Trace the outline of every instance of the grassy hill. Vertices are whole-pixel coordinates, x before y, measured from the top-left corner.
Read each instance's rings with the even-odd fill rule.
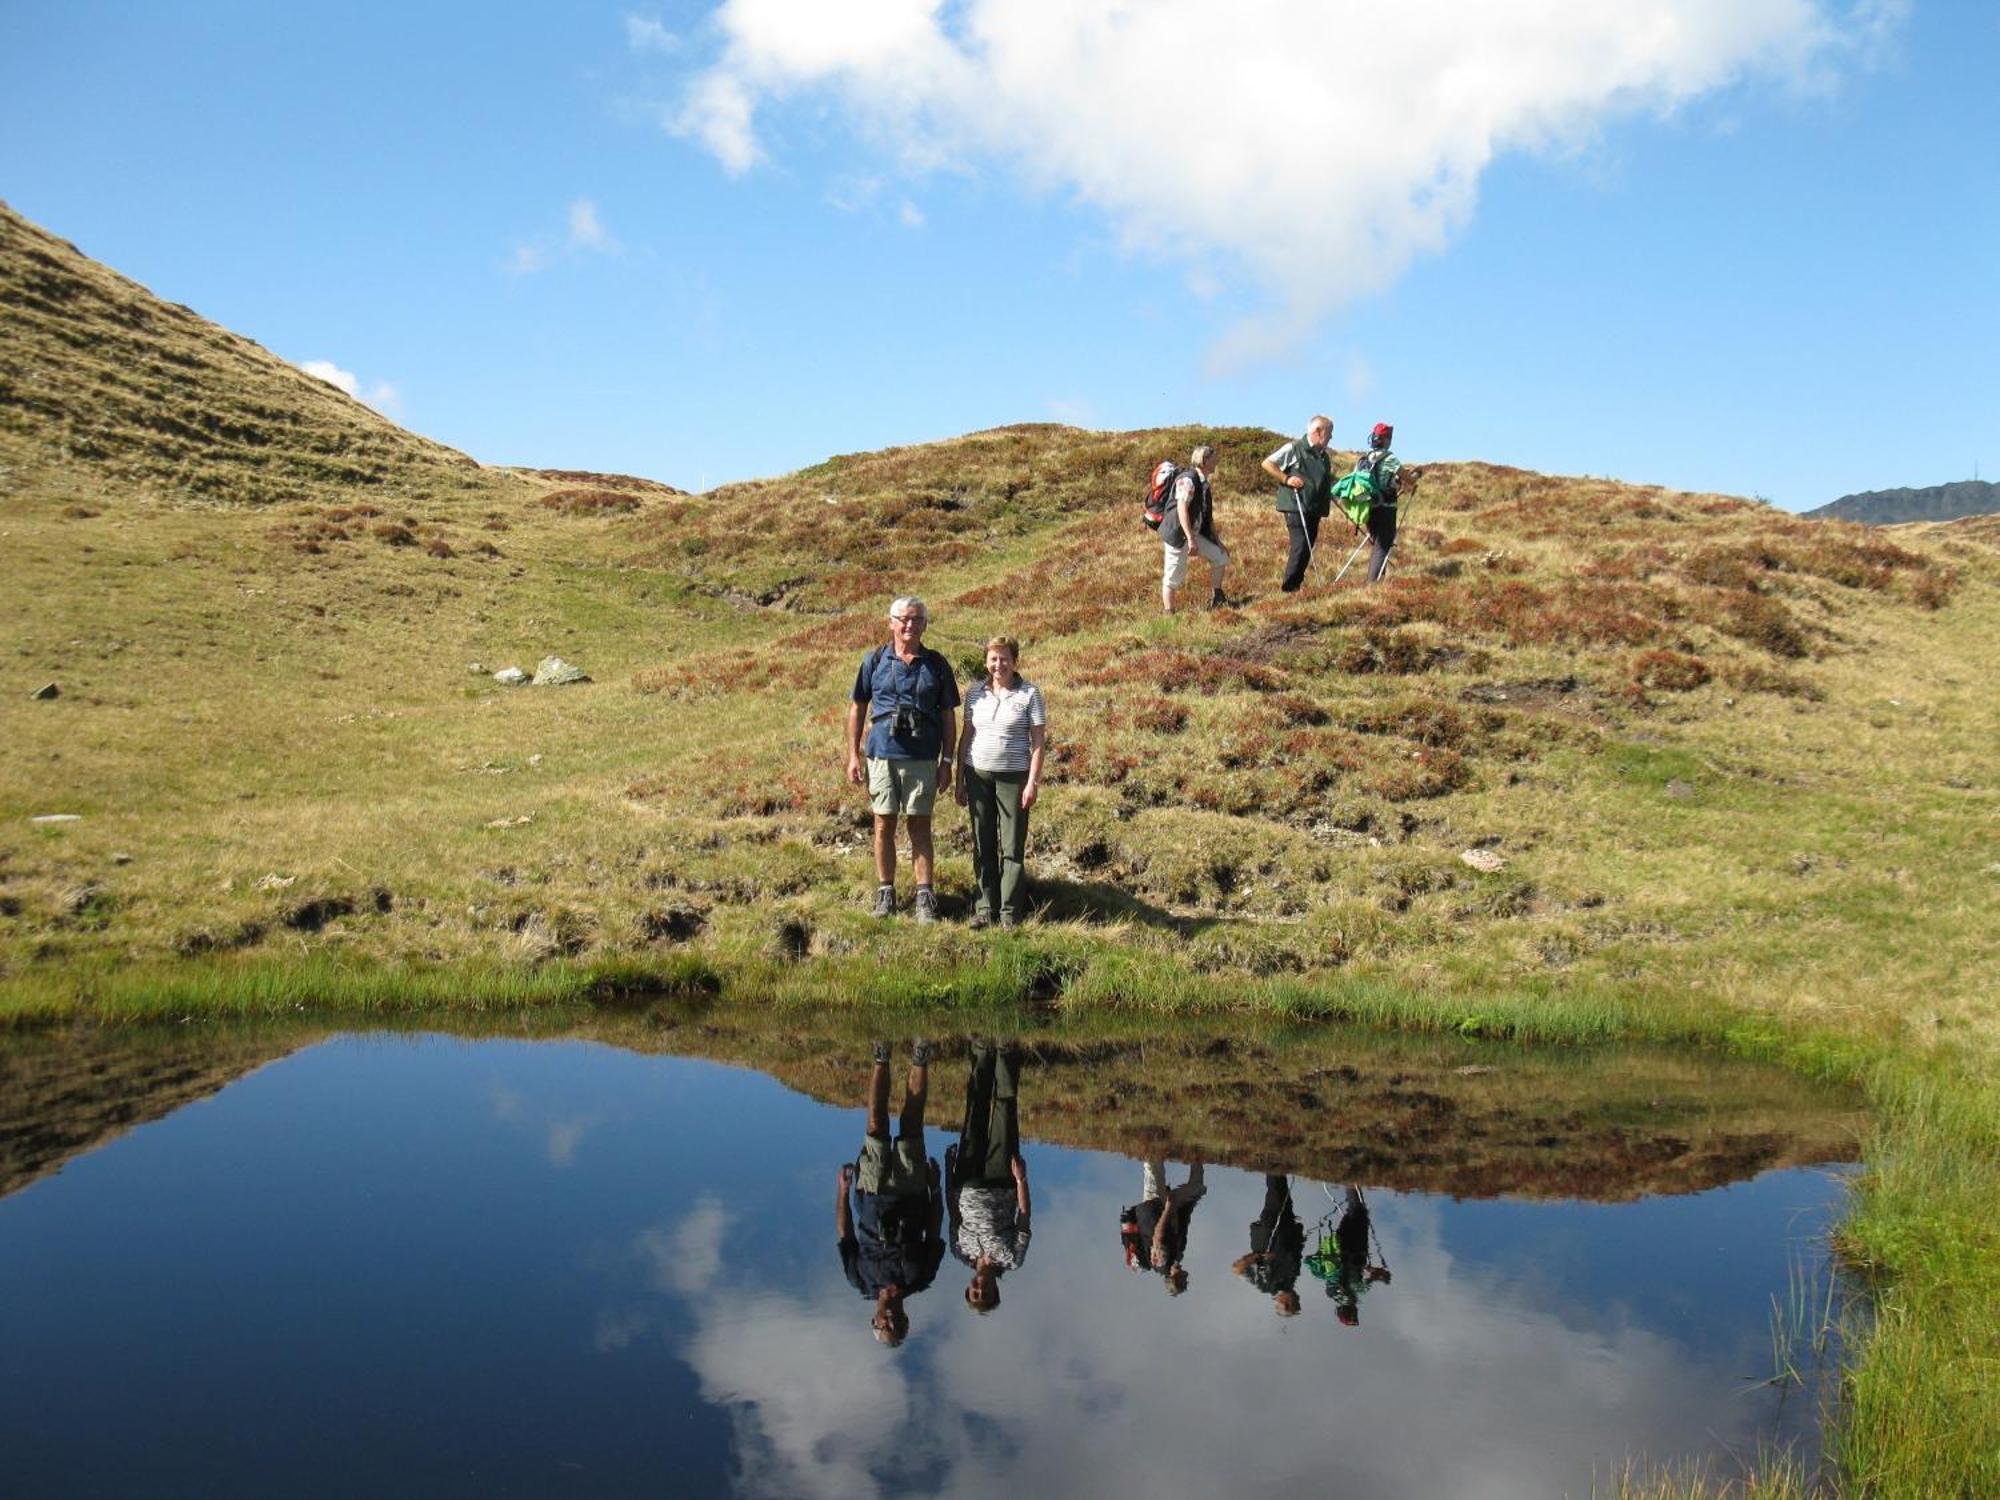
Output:
[[[1850,494],[1804,514],[1810,519],[1839,519],[1874,525],[1914,522],[1945,521],[2000,512],[2000,485],[1972,480],[1919,488],[1901,488]]]
[[[167,303],[0,204],[0,432],[18,456],[83,463],[121,491],[252,507],[365,493],[381,503],[416,494],[478,495],[484,488],[477,463],[463,454],[405,431],[341,391],[178,304]]]
[[[1981,1371],[2000,1355],[1995,1323],[2000,934],[1993,654],[2000,645],[2000,537],[1988,520],[1883,532],[1791,517],[1750,501],[1457,462],[1429,466],[1386,586],[1332,585],[1338,525],[1303,594],[1276,593],[1285,536],[1256,465],[1278,433],[1190,428],[1119,434],[1027,425],[863,455],[693,497],[611,475],[480,469],[7,216],[0,223],[0,624],[8,644],[0,713],[0,1015],[19,1022],[236,1009],[473,1007],[655,986],[796,1002],[1247,1010],[1495,1036],[1644,1037],[1721,1044],[1870,1085],[1882,1124],[1848,1248],[1896,1282],[1849,1425],[1860,1448],[1921,1486],[1935,1450],[2000,1454]],[[844,697],[892,594],[930,600],[933,644],[969,670],[990,633],[1016,634],[1052,712],[1052,778],[1029,847],[1040,915],[1014,935],[870,921],[865,806],[842,779]],[[1245,607],[1157,616],[1158,543],[1137,524],[1137,493],[1153,459],[1217,443],[1221,524]],[[506,690],[489,674],[557,652],[592,675],[583,687]],[[946,914],[966,910],[966,838],[950,813],[939,820]]]

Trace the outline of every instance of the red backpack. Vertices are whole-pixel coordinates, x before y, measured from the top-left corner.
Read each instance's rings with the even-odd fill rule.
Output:
[[[1168,508],[1172,503],[1172,490],[1175,481],[1182,469],[1171,459],[1162,459],[1153,469],[1145,500],[1142,520],[1146,527],[1157,531],[1162,524]]]

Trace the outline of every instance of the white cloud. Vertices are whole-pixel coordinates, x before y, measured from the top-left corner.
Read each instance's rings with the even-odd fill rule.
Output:
[[[520,243],[515,246],[508,263],[508,268],[514,275],[531,275],[546,269],[552,261],[546,246],[530,243]]]
[[[925,216],[920,208],[913,202],[907,199],[902,202],[899,211],[900,222],[907,228],[916,229],[922,228],[926,222]]]
[[[545,1153],[550,1165],[564,1169],[574,1164],[577,1151],[590,1126],[587,1121],[552,1121],[548,1129]]]
[[[730,1226],[730,1215],[715,1197],[703,1196],[673,1230],[655,1226],[644,1231],[635,1239],[635,1254],[650,1267],[650,1281],[660,1290],[692,1296],[714,1283],[722,1265],[722,1247]]]
[[[825,190],[824,199],[828,205],[843,213],[856,213],[870,206],[879,198],[882,188],[882,181],[878,176],[844,175],[833,180]]]
[[[1344,381],[1345,392],[1351,403],[1359,403],[1372,396],[1376,389],[1376,376],[1372,364],[1363,354],[1354,353],[1349,356],[1346,367]]]
[[[336,386],[350,396],[358,397],[359,382],[355,374],[324,360],[308,360],[300,363],[299,368],[309,375]]]
[[[545,234],[515,244],[506,263],[507,272],[516,276],[534,275],[549,269],[559,261],[588,254],[619,255],[624,247],[604,224],[597,203],[589,197],[577,197],[565,208],[565,229],[561,235]]]
[[[671,53],[677,51],[681,40],[658,19],[631,14],[624,16],[627,45],[631,51],[639,53]]]
[[[620,248],[618,242],[603,226],[595,202],[588,198],[578,198],[570,204],[567,211],[569,243],[573,248],[600,253],[614,253]]]
[[[386,381],[377,381],[364,392],[359,378],[355,373],[326,360],[309,360],[298,363],[298,368],[309,375],[333,385],[355,399],[388,416],[399,418],[402,414],[400,394],[394,385]]]
[[[1326,313],[1392,282],[1416,257],[1441,250],[1472,215],[1485,168],[1507,152],[1569,152],[1619,116],[1670,113],[1695,98],[1756,78],[1815,88],[1895,34],[1909,0],[1634,0],[1596,7],[1514,0],[1243,0],[1225,8],[1203,0],[829,0],[726,0],[712,15],[722,49],[693,79],[669,127],[702,143],[734,175],[766,160],[768,120],[785,103],[834,107],[864,142],[907,171],[1005,161],[1037,187],[1067,192],[1109,220],[1127,252],[1195,263],[1217,256],[1267,293],[1270,312],[1239,327],[1215,352],[1223,362],[1263,358],[1294,347]]]

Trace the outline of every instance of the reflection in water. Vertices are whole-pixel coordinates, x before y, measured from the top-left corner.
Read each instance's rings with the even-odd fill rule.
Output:
[[[1313,1275],[1324,1283],[1326,1296],[1334,1301],[1339,1322],[1352,1328],[1359,1325],[1359,1299],[1372,1285],[1388,1283],[1392,1277],[1373,1232],[1372,1218],[1361,1189],[1352,1185],[1344,1187],[1340,1209],[1323,1217],[1316,1236],[1318,1249],[1305,1262]],[[1376,1251],[1376,1263],[1369,1262],[1371,1239]]]
[[[1184,1260],[1193,1211],[1207,1192],[1203,1164],[1190,1163],[1186,1180],[1177,1188],[1168,1184],[1165,1160],[1149,1160],[1142,1164],[1142,1200],[1121,1210],[1120,1226],[1126,1266],[1134,1271],[1152,1271],[1162,1276],[1168,1295],[1177,1296],[1185,1292],[1189,1279]]]
[[[1302,1308],[1296,1284],[1302,1265],[1305,1232],[1293,1204],[1289,1177],[1266,1173],[1264,1201],[1259,1217],[1250,1224],[1250,1251],[1233,1262],[1232,1269],[1259,1291],[1271,1296],[1275,1312],[1282,1317],[1296,1316]]]
[[[990,1040],[972,1044],[961,1139],[947,1151],[946,1174],[952,1215],[951,1236],[953,1253],[973,1271],[964,1299],[977,1313],[988,1314],[999,1305],[1001,1276],[1023,1265],[1031,1236],[1031,1201],[1027,1166],[1019,1145],[1019,1086],[1024,1056],[1017,1042],[1002,1046]]]
[[[850,1038],[812,1064],[828,1104],[741,1069],[591,1046],[344,1038],[312,1047],[106,1145],[0,1203],[0,1438],[11,1494],[526,1491],[840,1496],[1120,1492],[1416,1496],[1577,1494],[1625,1457],[1752,1456],[1768,1440],[1812,1441],[1809,1417],[1749,1381],[1768,1366],[1767,1310],[1801,1246],[1816,1254],[1839,1187],[1821,1172],[1771,1172],[1728,1188],[1607,1205],[1398,1192],[1398,1173],[1456,1170],[1435,1156],[1337,1175],[1298,1164],[1332,1159],[1323,1140],[1232,1148],[1216,1122],[1226,1109],[1266,1123],[1288,1112],[1330,1135],[1355,1128],[1331,1065],[1310,1058],[1312,1106],[1281,1057],[1152,1055],[980,1042],[870,1051]],[[1485,1075],[1448,1094],[1461,1052],[1420,1077],[1408,1053],[1381,1063],[1350,1047],[1353,1099],[1382,1111],[1423,1085],[1430,1116],[1453,1109],[1465,1136]],[[1165,1065],[1205,1113],[1186,1139],[1160,1129],[1173,1105],[1133,1089]],[[798,1221],[841,1158],[838,1261]],[[947,1247],[968,1272],[968,1318],[909,1302],[934,1282]],[[1705,1162],[1722,1159],[1697,1106],[1677,1097],[1654,1108]],[[1781,1119],[1733,1101],[1710,1112],[1742,1137],[1746,1118],[1779,1150]],[[1626,1101],[1628,1065],[1615,1079],[1617,1140],[1665,1134]],[[960,1124],[940,1172],[924,1141],[925,1111]],[[1562,1104],[1583,1139],[1611,1139],[1576,1088]],[[1660,1154],[1629,1152],[1631,1180],[1658,1180]],[[1126,1204],[1122,1259],[1106,1253],[1109,1216]],[[1093,1133],[1116,1131],[1137,1150],[1088,1149]],[[538,1122],[581,1122],[556,1151]],[[855,1295],[867,1298],[881,1350],[864,1338]],[[853,1158],[855,1096],[864,1100],[863,1144]],[[1253,1062],[1280,1082],[1245,1089]],[[1600,1166],[1612,1198],[1631,1191]]]
[[[919,1041],[913,1049],[896,1136],[891,1140],[888,1109],[891,1078],[891,1047],[878,1042],[869,1078],[864,1140],[859,1161],[839,1168],[836,1216],[841,1264],[851,1286],[875,1303],[871,1323],[878,1341],[895,1348],[908,1336],[909,1318],[904,1299],[931,1287],[943,1256],[941,1225],[943,1207],[937,1162],[926,1153],[924,1129],[928,1089],[928,1047]]]

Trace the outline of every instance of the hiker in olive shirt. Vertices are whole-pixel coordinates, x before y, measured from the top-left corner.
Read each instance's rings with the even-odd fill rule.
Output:
[[[1263,461],[1262,469],[1280,484],[1275,508],[1285,517],[1291,544],[1280,588],[1286,593],[1298,591],[1312,559],[1321,523],[1330,510],[1333,460],[1327,448],[1333,429],[1333,421],[1325,415],[1314,415],[1304,437],[1286,443]]]
[[[1275,1314],[1286,1318],[1298,1315],[1302,1304],[1296,1285],[1303,1264],[1305,1230],[1295,1211],[1288,1179],[1285,1175],[1266,1174],[1265,1197],[1260,1217],[1250,1225],[1250,1251],[1233,1262],[1232,1270],[1258,1290],[1272,1296]]]

